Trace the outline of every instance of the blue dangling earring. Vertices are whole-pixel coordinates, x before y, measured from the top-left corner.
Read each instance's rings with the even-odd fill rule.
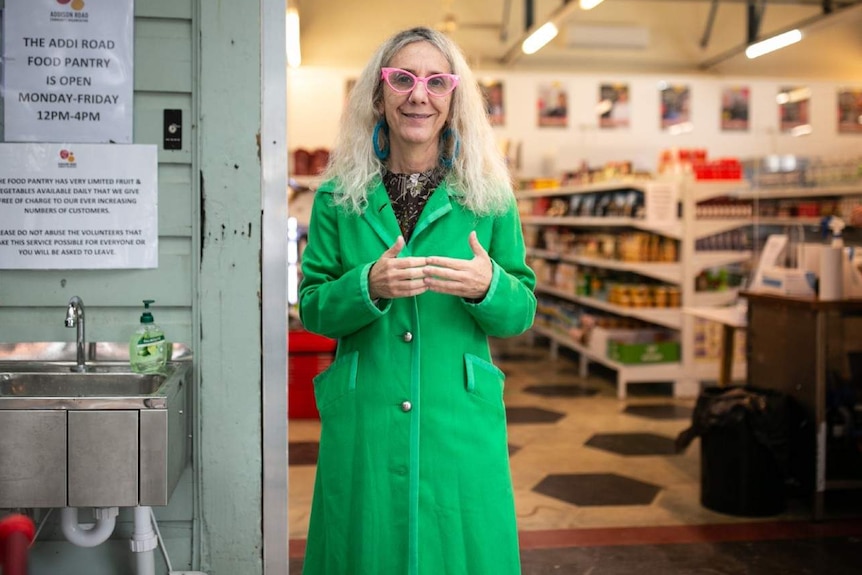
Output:
[[[457,157],[460,151],[460,139],[451,127],[447,127],[441,134],[440,139],[440,144],[441,152],[439,161],[442,166],[446,168],[452,168]],[[445,153],[449,140],[452,140],[452,152],[451,156],[447,156]]]
[[[387,160],[390,151],[388,138],[389,128],[382,117],[375,125],[372,136],[372,143],[376,157],[381,161]],[[378,141],[381,130],[383,132],[385,140],[384,147],[380,148]]]

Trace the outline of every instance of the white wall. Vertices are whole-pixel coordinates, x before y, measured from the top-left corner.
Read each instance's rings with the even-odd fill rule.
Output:
[[[637,169],[655,170],[660,150],[671,147],[689,147],[706,148],[709,158],[735,156],[742,159],[770,154],[796,154],[828,158],[862,154],[862,134],[837,134],[836,107],[838,88],[860,88],[795,78],[760,80],[698,76],[633,76],[557,73],[496,72],[487,77],[503,81],[505,91],[506,125],[495,128],[501,139],[520,141],[522,145],[522,177],[557,176],[564,170],[576,168],[585,159],[592,167],[608,161],[632,161]],[[332,146],[344,99],[346,81],[359,73],[359,69],[301,68],[288,72],[288,140],[292,146],[310,149]],[[692,132],[674,136],[659,130],[659,81],[688,85],[691,90],[691,118],[695,128]],[[811,89],[811,122],[814,133],[803,137],[794,137],[778,132],[779,115],[775,98],[780,88],[806,86]],[[630,88],[631,120],[628,130],[599,130],[595,106],[598,100],[599,84],[628,83]],[[536,104],[539,85],[558,81],[569,93],[569,122],[567,128],[536,127]],[[751,89],[749,132],[722,132],[720,128],[720,99],[723,88],[746,85]]]

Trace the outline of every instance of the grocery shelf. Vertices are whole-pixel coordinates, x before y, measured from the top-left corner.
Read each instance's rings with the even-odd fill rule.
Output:
[[[751,249],[713,251],[699,248],[716,243],[699,241],[736,230],[752,230],[759,226],[820,226],[820,217],[761,217],[754,214],[747,216],[710,217],[697,214],[717,211],[701,210],[699,203],[713,200],[719,211],[724,198],[730,198],[728,214],[733,213],[733,202],[741,200],[862,196],[862,183],[836,186],[771,188],[759,189],[742,180],[695,180],[687,175],[675,180],[661,179],[603,183],[593,185],[519,191],[515,197],[526,200],[621,190],[636,190],[644,193],[645,213],[657,219],[612,216],[593,217],[531,215],[537,204],[525,207],[521,220],[526,227],[542,226],[602,231],[638,230],[678,240],[678,262],[624,262],[557,250],[529,249],[528,255],[555,263],[564,263],[614,272],[630,272],[679,287],[681,306],[703,308],[727,306],[737,300],[739,293],[737,288],[714,291],[696,291],[696,277],[706,270],[749,262],[755,255]],[[595,361],[619,371],[618,381],[648,380],[656,373],[674,378],[675,392],[696,393],[702,380],[717,380],[720,361],[707,361],[695,356],[695,325],[693,316],[685,317],[680,308],[646,308],[621,306],[593,297],[574,294],[574,290],[539,284],[535,291],[550,296],[563,308],[567,301],[588,309],[599,310],[623,318],[632,318],[660,327],[679,331],[681,359],[674,367],[639,366],[635,368],[610,361],[561,334],[540,326],[535,327],[555,342],[582,353],[585,360]],[[731,367],[734,379],[744,378],[744,362],[737,362]],[[625,397],[625,383],[617,387],[621,398]],[[681,209],[674,213],[671,201],[676,200]],[[654,212],[650,210],[650,197],[655,198]],[[756,202],[750,211],[758,212]],[[677,212],[680,217],[669,217]]]
[[[735,194],[737,198],[754,199],[812,198],[819,197],[838,197],[862,195],[862,181],[855,183],[830,186],[801,186],[779,187],[775,186],[761,187],[750,187]]]
[[[726,306],[734,302],[738,297],[739,292],[738,288],[717,291],[706,291],[694,292],[691,305],[693,307],[719,307]]]
[[[699,180],[691,183],[693,198],[696,203],[719,197],[727,196],[742,197],[748,194],[750,190],[750,184],[743,180]]]
[[[753,255],[753,252],[749,250],[717,250],[713,251],[705,250],[701,250],[696,252],[692,262],[694,275],[697,275],[700,271],[711,268],[720,267],[737,263],[748,262]]]
[[[626,398],[626,386],[630,383],[646,383],[676,381],[681,375],[681,365],[677,362],[635,365],[629,365],[611,360],[603,354],[595,352],[566,335],[546,326],[534,325],[533,332],[549,339],[552,343],[551,351],[553,356],[557,354],[556,346],[562,346],[578,353],[580,358],[579,370],[582,377],[587,376],[589,362],[591,361],[612,369],[616,372],[617,395],[621,399]]]
[[[610,312],[620,316],[632,318],[677,330],[681,328],[681,317],[678,308],[639,308],[617,305],[592,297],[577,295],[554,287],[538,284],[535,288],[537,292],[549,294],[564,299],[597,309]]]
[[[759,226],[796,226],[800,225],[805,226],[820,226],[822,219],[821,217],[763,217],[753,216],[750,221],[750,225]]]
[[[642,191],[645,184],[652,182],[654,180],[631,180],[616,180],[589,184],[570,186],[563,186],[554,188],[521,190],[515,192],[516,199],[529,199],[539,197],[548,197],[565,196],[607,192],[613,191],[636,190]]]
[[[681,266],[677,263],[649,262],[627,262],[605,258],[564,254],[556,251],[535,249],[527,249],[527,255],[552,260],[604,269],[633,272],[648,277],[661,280],[673,284],[679,284],[681,280]]]
[[[679,240],[683,230],[677,221],[667,225],[658,225],[650,223],[643,218],[619,217],[591,217],[569,216],[565,217],[549,216],[537,216],[521,215],[521,223],[527,225],[560,226],[603,228],[612,228],[627,227],[651,232]]]
[[[691,230],[691,235],[695,240],[709,237],[724,232],[750,226],[752,223],[752,218],[697,218],[695,221],[696,224],[695,229]]]

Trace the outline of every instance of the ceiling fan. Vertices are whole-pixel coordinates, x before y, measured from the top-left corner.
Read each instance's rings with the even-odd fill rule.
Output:
[[[443,0],[443,18],[435,25],[436,29],[446,34],[450,34],[463,29],[484,29],[496,32],[502,32],[503,24],[496,22],[461,22],[452,9],[453,0]]]

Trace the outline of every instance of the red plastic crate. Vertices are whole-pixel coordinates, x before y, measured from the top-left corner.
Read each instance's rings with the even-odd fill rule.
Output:
[[[316,407],[313,384],[313,379],[328,367],[332,362],[337,341],[302,330],[290,330],[288,341],[288,417],[294,419],[318,419],[319,415]]]

